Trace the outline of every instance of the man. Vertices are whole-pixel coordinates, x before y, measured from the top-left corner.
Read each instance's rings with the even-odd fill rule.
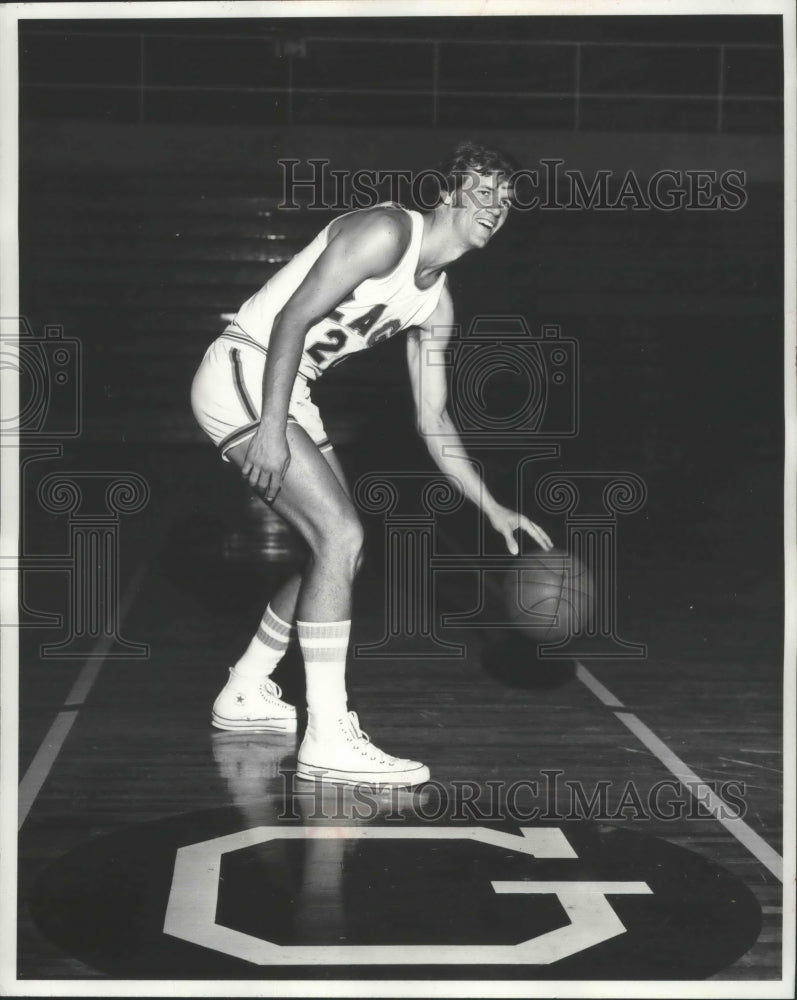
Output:
[[[387,204],[350,213],[336,219],[243,305],[228,329],[208,350],[193,382],[192,403],[199,423],[254,490],[298,531],[309,547],[309,563],[273,596],[258,630],[213,706],[213,724],[221,729],[255,731],[295,731],[297,715],[270,677],[286,649],[295,621],[306,670],[308,726],[298,754],[297,776],[310,780],[411,786],[430,779],[428,768],[417,761],[396,758],[378,749],[360,728],[356,714],[348,711],[345,678],[353,582],[361,557],[363,531],[340,466],[310,396],[309,383],[350,354],[406,329],[409,376],[426,443],[436,464],[486,516],[514,555],[519,551],[514,533],[521,528],[546,550],[552,543],[544,531],[524,516],[497,503],[467,459],[444,453],[442,441],[453,445],[460,439],[446,409],[447,389],[443,367],[430,367],[421,374],[421,341],[433,335],[442,346],[455,321],[443,268],[469,251],[487,246],[505,223],[510,205],[510,178],[516,166],[503,152],[472,143],[461,144],[443,167],[447,187],[435,209],[423,214]]]

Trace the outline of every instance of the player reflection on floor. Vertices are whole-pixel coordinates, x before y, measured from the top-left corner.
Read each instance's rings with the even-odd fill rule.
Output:
[[[232,804],[240,811],[243,829],[287,823],[326,828],[329,836],[310,835],[304,841],[271,841],[268,858],[262,858],[263,885],[278,886],[281,895],[291,903],[280,916],[284,929],[295,944],[335,944],[346,940],[348,923],[343,899],[347,856],[356,851],[359,842],[346,837],[346,827],[361,827],[373,821],[413,821],[429,799],[429,789],[371,788],[320,783],[310,786],[293,780],[297,746],[296,734],[256,734],[221,732],[212,734],[212,754],[220,776],[226,783]],[[274,857],[273,850],[281,852],[278,859]]]

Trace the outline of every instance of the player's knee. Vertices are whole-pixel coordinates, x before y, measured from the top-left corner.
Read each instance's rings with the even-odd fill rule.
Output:
[[[354,510],[347,512],[339,512],[320,528],[312,532],[309,541],[314,556],[328,562],[340,564],[353,574],[360,568],[364,543],[364,531],[361,523]]]
[[[360,569],[364,544],[364,531],[361,523],[355,514],[346,517],[333,533],[333,543],[353,576]]]

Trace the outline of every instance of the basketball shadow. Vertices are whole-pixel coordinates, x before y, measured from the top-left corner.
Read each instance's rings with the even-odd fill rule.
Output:
[[[499,683],[508,687],[540,691],[552,690],[564,686],[575,678],[576,664],[572,659],[543,659],[537,642],[525,635],[515,630],[500,630],[486,640],[481,653],[481,662],[486,672]]]

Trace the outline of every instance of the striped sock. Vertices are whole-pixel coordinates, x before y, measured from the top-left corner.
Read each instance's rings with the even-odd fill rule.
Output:
[[[332,722],[347,713],[347,697],[345,683],[346,660],[351,622],[347,620],[338,622],[311,622],[297,621],[298,635],[305,665],[308,714],[308,724],[315,727],[325,720]]]
[[[256,634],[242,656],[234,666],[234,674],[240,678],[262,679],[270,676],[284,655],[291,637],[292,626],[274,613],[269,604],[261,621]]]

